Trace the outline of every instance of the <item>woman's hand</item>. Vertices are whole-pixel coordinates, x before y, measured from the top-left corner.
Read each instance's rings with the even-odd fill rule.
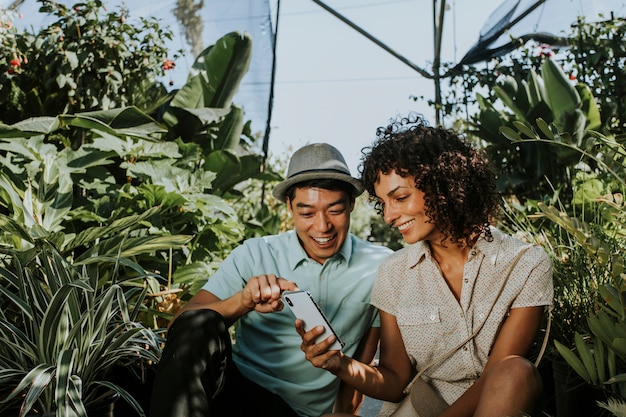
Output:
[[[297,318],[295,323],[297,332],[302,338],[301,350],[305,353],[306,359],[315,367],[327,370],[332,373],[337,373],[341,367],[341,362],[342,352],[338,350],[329,350],[329,347],[336,341],[336,336],[332,335],[323,340],[317,341],[318,337],[324,332],[323,326],[317,326],[307,332],[304,329],[304,322]]]

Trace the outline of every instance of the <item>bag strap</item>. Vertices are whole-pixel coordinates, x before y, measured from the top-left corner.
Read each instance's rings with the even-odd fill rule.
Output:
[[[482,322],[474,331],[471,335],[458,344],[452,349],[428,363],[427,365],[423,366],[405,388],[403,392],[405,395],[409,393],[412,387],[425,371],[434,365],[445,360],[454,354],[459,349],[473,339],[480,331],[486,322],[502,292],[507,281],[511,273],[524,253],[534,245],[528,245],[521,249],[510,264],[506,274],[503,279],[499,290],[489,311]],[[546,343],[544,339],[544,347]]]
[[[552,313],[549,309],[548,313],[545,333],[543,339],[542,345],[539,352],[537,357],[534,363],[535,367],[539,366],[540,363],[547,347],[550,332],[551,328],[552,317]]]

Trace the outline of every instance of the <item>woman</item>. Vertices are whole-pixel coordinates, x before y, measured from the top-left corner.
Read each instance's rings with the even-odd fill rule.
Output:
[[[498,213],[501,200],[495,188],[495,177],[484,157],[450,130],[426,126],[419,118],[399,118],[386,127],[378,129],[375,144],[365,149],[361,167],[362,182],[389,226],[397,228],[408,245],[388,258],[380,267],[370,302],[380,310],[381,322],[380,359],[376,367],[356,361],[338,351],[326,350],[333,338],[315,342],[320,329],[304,333],[300,322],[295,323],[303,339],[302,350],[313,365],[330,371],[368,396],[392,402],[401,401],[405,387],[418,370],[465,340],[471,339],[449,357],[430,366],[422,377],[449,406],[439,415],[444,416],[518,416],[531,414],[541,392],[541,379],[534,365],[525,358],[540,326],[544,314],[552,302],[552,267],[548,255],[539,247],[532,247],[524,252],[508,277],[507,270],[521,250],[529,245],[498,230],[490,224]]]

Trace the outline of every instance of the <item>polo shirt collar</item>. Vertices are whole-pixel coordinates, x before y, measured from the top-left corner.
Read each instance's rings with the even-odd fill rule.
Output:
[[[289,234],[288,241],[290,254],[289,255],[289,266],[293,272],[301,263],[311,260],[300,243],[298,236],[294,229],[288,232]],[[352,235],[348,233],[338,253],[334,255],[331,259],[335,259],[337,256],[341,256],[349,264],[351,257],[353,244],[352,239]]]

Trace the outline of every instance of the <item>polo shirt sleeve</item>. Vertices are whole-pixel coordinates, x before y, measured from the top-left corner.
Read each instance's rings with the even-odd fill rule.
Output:
[[[531,270],[521,291],[512,304],[511,308],[519,308],[541,306],[547,306],[551,307],[553,304],[553,271],[551,259],[542,247],[536,246],[530,249],[521,261],[531,265],[535,265]]]
[[[248,245],[244,244],[239,246],[233,250],[221,264],[217,271],[209,278],[202,288],[223,300],[230,297],[244,288],[251,274],[247,273],[247,263],[246,259],[250,259],[248,255]]]

